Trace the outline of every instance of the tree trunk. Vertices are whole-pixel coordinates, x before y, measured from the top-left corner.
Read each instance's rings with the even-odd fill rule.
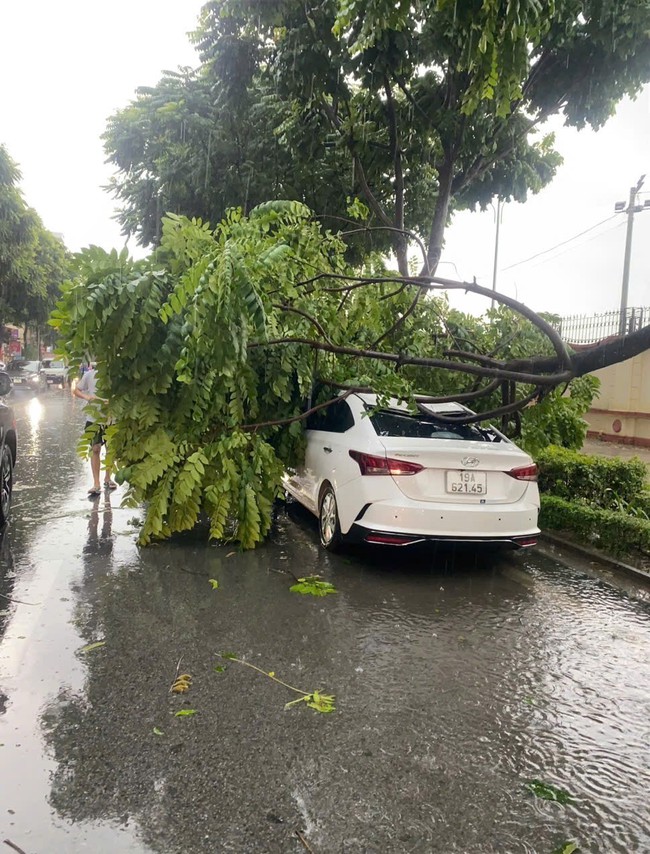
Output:
[[[571,355],[571,371],[575,377],[581,376],[611,365],[625,361],[650,349],[650,325],[626,336],[620,336],[592,345],[585,346]],[[551,372],[559,368],[559,359],[554,356],[509,361],[504,367],[508,370],[524,371],[528,373]]]
[[[439,171],[438,178],[439,183],[438,194],[427,249],[427,264],[423,269],[421,275],[428,276],[434,276],[441,256],[444,232],[447,222],[453,175],[453,160],[451,155],[447,154]]]

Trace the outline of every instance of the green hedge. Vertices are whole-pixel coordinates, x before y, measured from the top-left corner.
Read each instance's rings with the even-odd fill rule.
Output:
[[[562,531],[569,531],[577,535],[579,539],[603,551],[616,555],[640,553],[645,556],[650,556],[650,522],[644,519],[634,517],[622,512],[590,507],[582,504],[551,495],[542,495],[539,525],[542,529],[546,528]]]
[[[629,505],[644,509],[650,507],[650,500],[647,493],[647,468],[639,459],[627,460],[588,455],[555,446],[550,446],[537,455],[540,491],[572,501],[581,500],[602,509],[621,510]]]

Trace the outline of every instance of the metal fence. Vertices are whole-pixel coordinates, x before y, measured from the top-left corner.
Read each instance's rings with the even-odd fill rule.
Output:
[[[567,343],[576,344],[584,344],[596,342],[605,338],[623,333],[628,334],[650,324],[650,307],[629,307],[623,314],[620,310],[591,315],[575,315],[562,318],[556,325],[561,336]]]

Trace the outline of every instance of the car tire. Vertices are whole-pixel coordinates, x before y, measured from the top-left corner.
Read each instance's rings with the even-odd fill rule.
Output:
[[[5,443],[0,456],[0,527],[4,526],[8,520],[11,503],[13,483],[13,458],[10,448]]]
[[[328,484],[322,493],[319,505],[319,533],[321,545],[327,550],[333,552],[337,552],[342,548],[344,541],[343,536],[341,532],[336,499],[333,488]]]

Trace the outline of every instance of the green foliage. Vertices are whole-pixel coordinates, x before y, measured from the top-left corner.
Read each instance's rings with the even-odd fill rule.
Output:
[[[211,589],[215,590],[219,588],[219,584],[218,580],[214,579],[209,579],[209,583],[211,584]]]
[[[265,199],[291,198],[306,203],[329,223],[354,218],[383,230],[347,229],[348,258],[360,262],[372,251],[393,248],[403,275],[407,269],[406,242],[399,232],[404,226],[424,238],[430,267],[437,265],[448,215],[461,208],[485,207],[494,197],[523,201],[551,181],[561,161],[550,136],[540,130],[546,119],[559,113],[568,125],[601,127],[624,95],[635,95],[650,77],[650,10],[645,0],[602,0],[577,4],[574,0],[460,3],[455,0],[324,0],[306,5],[300,0],[211,0],[205,4],[193,39],[200,54],[200,68],[168,72],[156,86],[140,88],[136,100],[111,117],[105,137],[106,153],[118,171],[112,187],[122,206],[120,217],[124,232],[146,245],[161,241],[161,217],[167,210],[219,222],[229,207],[240,206],[247,212]],[[360,210],[350,199],[358,199],[368,209],[365,217]]]
[[[522,420],[521,446],[535,457],[549,444],[576,450],[581,448],[587,433],[588,425],[582,416],[590,409],[593,399],[597,394],[601,381],[593,376],[587,375],[572,380],[566,392],[559,388],[553,390],[538,403],[525,409]]]
[[[285,710],[302,702],[305,702],[307,706],[321,713],[329,713],[335,711],[336,708],[334,702],[335,696],[323,694],[318,691],[314,691],[285,704]]]
[[[104,641],[98,641],[89,644],[80,649],[80,653],[87,653],[104,647],[106,642]]]
[[[61,241],[45,228],[37,213],[26,204],[18,187],[20,172],[8,154],[4,146],[0,145],[0,322],[31,323],[44,324],[58,296],[60,285],[68,273],[68,257],[64,246]]]
[[[647,469],[639,459],[627,460],[587,455],[561,448],[549,447],[535,457],[539,467],[539,486],[541,491],[570,501],[581,500],[596,508],[611,510],[620,509],[619,501],[634,506],[641,499],[647,500]]]
[[[174,717],[187,717],[195,715],[199,712],[193,709],[182,709],[174,713]]]
[[[322,597],[337,592],[336,588],[329,582],[320,580],[320,576],[316,575],[296,579],[298,582],[290,587],[290,592],[298,593],[304,595],[310,595],[318,597]]]
[[[557,802],[563,805],[573,802],[573,797],[565,790],[548,783],[535,779],[527,782],[526,787],[536,796],[543,799]]]
[[[587,455],[551,446],[537,456],[541,500],[540,527],[570,532],[584,542],[614,555],[650,555],[650,494],[648,490],[646,466],[638,459],[628,460]]]
[[[644,519],[634,517],[622,512],[591,507],[585,504],[552,495],[541,495],[541,510],[539,523],[541,528],[570,532],[584,542],[613,555],[641,555],[647,559],[650,555],[650,522]]]
[[[221,653],[219,657],[232,660],[266,677],[301,696],[296,699],[285,704],[285,710],[303,702],[309,707],[320,713],[329,713],[335,710],[334,699],[334,695],[323,694],[319,689],[312,692],[306,692],[291,685],[278,678],[273,670],[268,672],[244,660],[237,658],[234,653]],[[217,672],[222,672],[216,667]]]
[[[578,844],[572,841],[568,841],[561,844],[552,854],[576,854],[579,852],[579,848]]]

